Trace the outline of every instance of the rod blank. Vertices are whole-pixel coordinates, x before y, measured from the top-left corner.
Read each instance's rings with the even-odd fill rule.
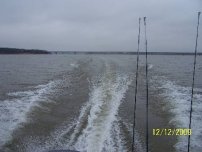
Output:
[[[195,83],[194,85],[195,79],[195,74],[196,60],[197,52],[198,38],[198,34],[199,24],[200,16],[201,12],[198,12],[198,16],[197,29],[196,41],[195,45],[195,49],[194,62],[193,73],[192,84],[191,99],[190,113],[189,120],[189,129],[191,129],[192,119],[192,113],[193,101],[194,87]],[[188,139],[188,147],[187,151],[189,152],[190,150],[190,137],[191,137],[189,134]]]
[[[146,63],[145,62],[146,66],[146,152],[148,152],[149,148],[149,140],[148,142],[149,138],[149,130],[148,115],[148,108],[149,102],[148,102],[149,100],[148,95],[149,97],[148,82],[148,60],[147,51],[148,53],[147,48],[147,39],[146,24],[146,17],[144,17],[144,21],[145,33],[145,49]]]
[[[137,87],[138,83],[137,84],[138,80],[138,75],[139,61],[139,53],[140,39],[140,28],[141,18],[139,18],[139,29],[138,38],[138,42],[137,57],[136,71],[136,75],[135,90],[135,98],[134,109],[134,113],[133,117],[134,115],[133,126],[133,133],[132,148],[132,152],[134,151],[134,146],[135,138],[135,134],[136,120],[136,107],[137,95],[137,91],[138,87],[137,89],[138,85]]]

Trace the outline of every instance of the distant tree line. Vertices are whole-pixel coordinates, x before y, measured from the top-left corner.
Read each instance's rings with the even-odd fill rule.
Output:
[[[45,50],[31,49],[26,49],[12,48],[0,48],[0,54],[49,54],[51,53]]]

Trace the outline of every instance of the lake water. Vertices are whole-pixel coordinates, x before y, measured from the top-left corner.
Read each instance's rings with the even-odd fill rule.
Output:
[[[96,152],[108,151],[115,152],[131,151],[132,135],[133,112],[135,85],[136,59],[136,55],[0,55],[0,151],[11,152],[43,152],[55,149],[68,149],[81,151]],[[154,55],[148,57],[149,67],[149,148],[151,152],[160,152],[164,151],[169,152],[187,151],[187,136],[152,136],[152,129],[157,128],[188,128],[190,103],[192,79],[193,63],[193,56],[160,56]],[[202,57],[198,56],[197,61],[193,109],[191,144],[191,152],[199,152],[202,148],[202,83]],[[135,139],[135,151],[140,152],[145,151],[145,115],[146,111],[145,71],[144,56],[140,56],[136,118]]]

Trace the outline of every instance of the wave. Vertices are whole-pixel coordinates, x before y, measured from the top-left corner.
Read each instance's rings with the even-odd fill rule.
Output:
[[[77,63],[71,63],[70,66],[74,68],[78,68],[79,66],[79,64]]]
[[[153,68],[154,65],[152,64],[148,64],[148,68],[149,70]]]
[[[175,82],[169,80],[164,77],[159,77],[155,79],[157,79],[160,85],[159,84],[158,88],[164,91],[159,95],[163,96],[166,100],[164,101],[169,103],[167,105],[164,109],[167,110],[174,115],[170,121],[170,123],[174,124],[177,128],[188,128],[189,124],[190,105],[191,99],[191,88],[189,87],[185,87],[175,84]],[[201,95],[202,89],[196,87],[193,102],[192,124],[191,149],[194,151],[200,151],[202,148],[201,142],[202,140],[202,122],[202,93]],[[178,152],[179,151],[187,151],[187,145],[188,137],[186,136],[180,136],[176,145],[175,146]]]
[[[6,94],[12,99],[3,100],[5,101],[0,101],[0,135],[1,133],[0,144],[1,146],[5,144],[7,141],[12,139],[12,134],[14,130],[18,128],[24,123],[28,121],[28,119],[27,115],[32,109],[33,108],[37,106],[41,106],[38,104],[41,102],[52,102],[48,97],[52,92],[53,94],[54,88],[60,83],[59,79],[58,81],[51,81],[48,83],[44,85],[40,85],[36,86],[33,90],[25,91],[13,92]]]

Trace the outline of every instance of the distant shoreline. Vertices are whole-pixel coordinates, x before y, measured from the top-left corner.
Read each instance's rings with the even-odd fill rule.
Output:
[[[119,52],[121,51],[114,52],[116,51],[112,52],[100,51],[95,52],[87,51],[50,51],[44,50],[32,49],[28,49],[12,48],[0,48],[0,55],[7,54],[90,54],[95,54],[112,55],[118,54],[127,55],[137,55],[137,52]],[[148,52],[148,55],[194,55],[194,52]],[[139,52],[140,55],[145,55],[145,52]],[[200,52],[196,54],[198,55],[202,55],[202,53]]]
[[[51,54],[51,52],[45,50],[31,49],[27,49],[13,48],[0,48],[0,54]]]
[[[96,54],[111,55],[115,54],[130,55],[137,55],[137,52],[103,52],[105,51],[101,52],[89,52],[73,51],[54,51],[50,53],[53,54]],[[188,52],[148,52],[148,55],[194,55],[194,53]],[[144,55],[147,53],[143,52],[139,52],[139,55]],[[197,53],[197,55],[202,55],[201,51],[200,53]]]

